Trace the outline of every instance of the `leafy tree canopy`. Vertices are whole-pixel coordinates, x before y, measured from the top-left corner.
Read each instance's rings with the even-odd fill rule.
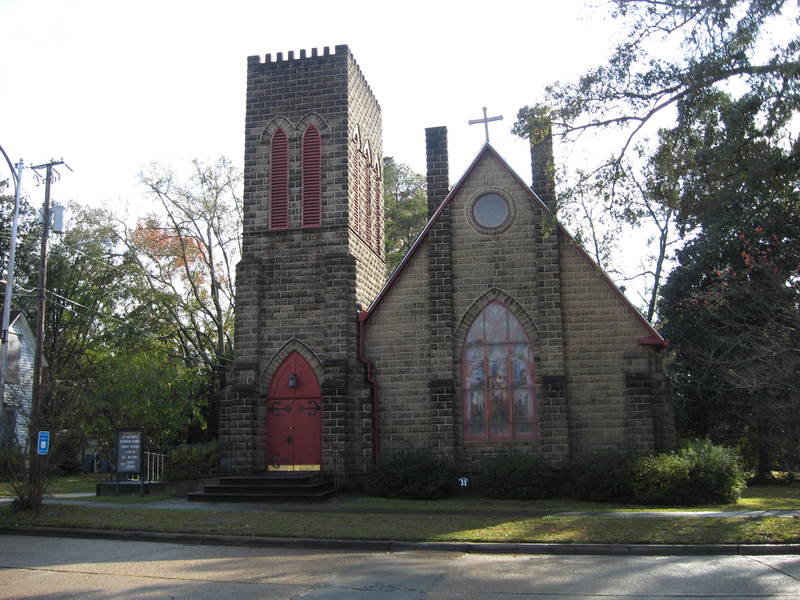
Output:
[[[384,163],[385,250],[387,276],[395,269],[422,230],[427,220],[427,195],[426,180],[424,176],[416,173],[406,164],[397,162],[391,157],[385,157]]]
[[[555,84],[547,88],[545,105],[522,108],[514,131],[528,136],[528,122],[544,113],[549,114],[562,134],[571,139],[586,129],[620,127],[625,134],[622,146],[615,151],[611,162],[617,164],[639,134],[665,109],[674,109],[683,123],[705,103],[705,99],[711,89],[746,89],[760,97],[764,128],[769,134],[785,127],[791,114],[800,108],[800,18],[794,2],[784,0],[612,0],[612,16],[620,21],[626,32],[625,41],[615,47],[607,63],[591,70],[574,82]]]
[[[774,131],[761,127],[761,99],[751,94],[735,100],[723,93],[709,94],[702,111],[698,109],[680,137],[663,131],[660,149],[654,160],[659,170],[661,193],[683,206],[683,221],[699,230],[677,255],[678,264],[662,290],[663,333],[674,345],[671,366],[680,429],[689,434],[704,435],[745,447],[752,465],[764,476],[772,467],[800,465],[800,393],[800,312],[800,166],[796,150],[783,147]]]
[[[37,221],[36,211],[32,208],[23,194],[20,198],[18,222],[17,243],[15,255],[15,280],[19,282],[25,282],[37,271],[38,259],[38,244],[41,228]],[[13,188],[9,189],[8,180],[0,181],[0,272],[5,279],[7,273],[14,205],[15,200]]]

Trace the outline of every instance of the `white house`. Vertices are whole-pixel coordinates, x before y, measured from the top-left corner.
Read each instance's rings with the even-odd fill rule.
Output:
[[[20,312],[13,312],[11,316],[8,339],[8,361],[3,398],[2,423],[0,423],[0,441],[14,440],[22,446],[26,445],[28,434],[28,427],[32,402],[33,388],[35,345],[35,337],[24,315]]]

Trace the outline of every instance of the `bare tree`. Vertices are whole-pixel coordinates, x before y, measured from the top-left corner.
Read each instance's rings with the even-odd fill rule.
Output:
[[[149,196],[157,201],[161,211],[141,220],[126,236],[153,296],[155,302],[169,326],[165,334],[173,338],[182,349],[186,363],[205,365],[213,381],[212,394],[217,394],[225,384],[225,374],[231,351],[235,287],[235,265],[241,253],[242,198],[241,193],[241,174],[225,157],[211,164],[193,161],[191,175],[186,183],[180,182],[172,170],[155,164],[140,176]]]

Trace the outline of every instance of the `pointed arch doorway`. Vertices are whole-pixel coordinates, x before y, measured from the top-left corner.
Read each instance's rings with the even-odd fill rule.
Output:
[[[272,377],[267,399],[267,445],[266,462],[268,471],[319,471],[321,463],[321,397],[320,386],[316,375],[306,360],[298,352],[292,352],[284,361]]]

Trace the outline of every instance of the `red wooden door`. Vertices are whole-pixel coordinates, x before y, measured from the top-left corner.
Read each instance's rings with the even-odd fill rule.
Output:
[[[321,396],[319,383],[311,367],[301,355],[295,352],[290,354],[273,375],[267,399],[267,452],[266,461],[268,470],[319,470],[321,462]]]

